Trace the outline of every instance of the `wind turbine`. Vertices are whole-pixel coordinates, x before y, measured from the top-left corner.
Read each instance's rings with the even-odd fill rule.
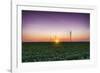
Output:
[[[72,40],[72,31],[70,31],[69,33],[70,39],[70,43]]]

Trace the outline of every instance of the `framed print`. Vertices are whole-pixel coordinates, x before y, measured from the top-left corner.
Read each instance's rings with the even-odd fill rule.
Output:
[[[15,7],[12,8],[12,71],[13,73],[17,72],[17,73],[22,71],[32,71],[45,70],[62,69],[83,67],[85,66],[86,67],[90,66],[95,65],[96,59],[96,41],[95,24],[96,26],[95,18],[96,14],[95,9],[94,7],[83,6],[65,5],[41,5],[33,5],[25,4],[27,5],[21,4],[13,5],[13,4],[11,5]]]

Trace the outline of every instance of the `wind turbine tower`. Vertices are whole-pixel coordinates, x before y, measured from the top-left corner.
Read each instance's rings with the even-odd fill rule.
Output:
[[[70,36],[70,41],[72,41],[72,32],[71,30],[69,34]]]

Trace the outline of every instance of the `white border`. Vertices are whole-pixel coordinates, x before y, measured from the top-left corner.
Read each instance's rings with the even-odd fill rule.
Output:
[[[15,72],[17,73],[21,71],[23,72],[24,71],[35,71],[50,70],[63,69],[76,68],[85,67],[83,68],[90,67],[96,65],[96,51],[97,53],[96,48],[97,50],[96,43],[96,14],[95,10],[96,11],[94,7],[86,7],[86,5],[84,9],[84,6],[80,7],[72,5],[74,6],[72,6],[68,5],[70,6],[65,5],[67,6],[60,6],[62,5],[58,6],[60,5],[56,6],[58,5],[54,6],[56,5],[52,6],[54,5],[50,6],[32,5],[16,5],[16,7],[13,11],[12,9],[12,25],[13,23],[12,28],[12,72],[15,73]],[[21,10],[33,10],[48,11],[67,12],[71,12],[86,13],[90,13],[90,46],[91,44],[90,49],[90,60],[81,60],[65,61],[61,61],[45,62],[40,62],[26,63],[22,63],[21,60],[21,45],[22,47],[21,42],[22,42],[21,39],[21,23],[22,25],[21,21],[22,23],[21,16]]]

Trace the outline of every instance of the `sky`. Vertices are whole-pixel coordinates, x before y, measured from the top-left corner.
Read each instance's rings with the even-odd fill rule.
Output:
[[[72,12],[74,13],[70,12],[61,12],[45,11],[38,11],[22,10],[22,41],[25,42],[52,42],[56,40],[59,40],[61,42],[70,42],[68,41],[82,42],[89,41],[90,39],[90,14],[88,13],[78,13]],[[71,39],[73,40],[70,40],[70,31],[71,33]]]

